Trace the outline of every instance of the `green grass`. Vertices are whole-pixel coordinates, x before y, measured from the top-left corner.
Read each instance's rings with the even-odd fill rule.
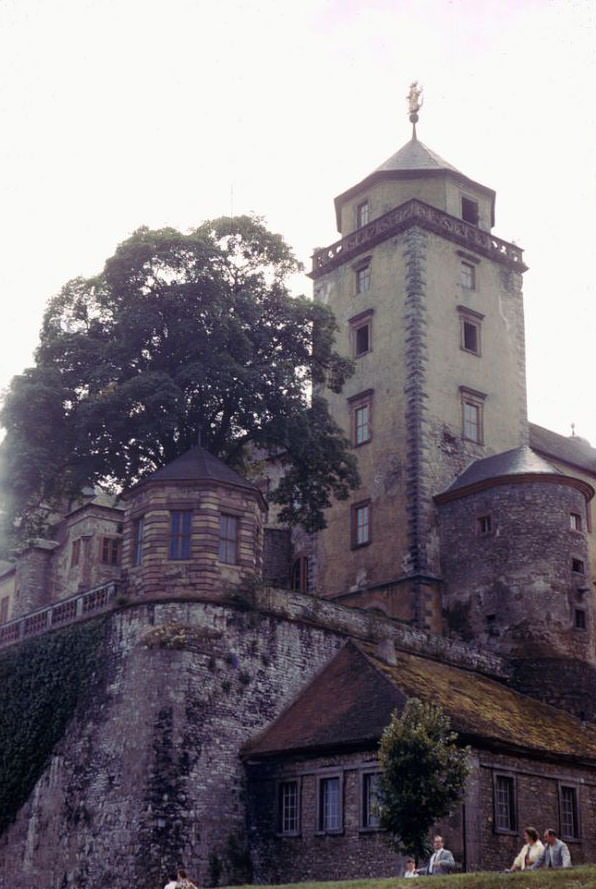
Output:
[[[319,882],[309,882],[272,886],[267,889],[346,889],[405,889],[413,885],[420,889],[476,889],[556,889],[596,889],[596,866],[581,866],[568,869],[540,870],[535,872],[510,874],[490,872],[479,872],[446,876],[420,877],[414,882],[401,878]],[[255,889],[255,887],[245,886],[233,889]]]

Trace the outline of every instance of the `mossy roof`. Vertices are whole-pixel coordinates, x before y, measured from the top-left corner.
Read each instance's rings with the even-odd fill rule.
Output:
[[[414,697],[441,704],[451,718],[452,725],[466,741],[476,746],[510,751],[542,758],[562,758],[596,763],[596,726],[583,723],[565,712],[518,693],[504,685],[477,673],[401,651],[395,652],[395,665],[376,656],[374,645],[349,642],[268,729],[245,747],[244,757],[255,758],[333,748],[356,748],[376,744],[394,709],[401,710],[406,699]]]

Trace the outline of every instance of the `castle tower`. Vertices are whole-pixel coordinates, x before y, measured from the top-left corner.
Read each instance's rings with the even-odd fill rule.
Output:
[[[339,325],[338,350],[352,357],[357,368],[341,394],[326,392],[331,412],[356,449],[362,484],[349,501],[334,504],[327,514],[328,527],[320,536],[317,554],[317,591],[344,603],[373,608],[439,632],[442,628],[439,597],[440,571],[436,510],[432,500],[471,462],[527,443],[524,333],[521,277],[525,268],[519,247],[493,236],[495,192],[469,178],[417,140],[415,128],[411,140],[373,172],[334,200],[341,240],[314,254],[312,275],[316,298],[332,307]]]

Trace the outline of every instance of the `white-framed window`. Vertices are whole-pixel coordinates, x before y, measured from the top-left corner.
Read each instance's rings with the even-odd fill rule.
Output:
[[[300,811],[299,784],[297,780],[293,779],[292,780],[282,781],[278,783],[278,832],[285,835],[298,835],[300,828]]]
[[[476,269],[473,264],[465,261],[460,261],[460,282],[462,287],[467,290],[475,290],[476,286]]]

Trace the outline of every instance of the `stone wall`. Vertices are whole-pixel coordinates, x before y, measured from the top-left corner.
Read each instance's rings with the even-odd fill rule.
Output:
[[[238,754],[240,746],[266,726],[345,641],[341,633],[251,610],[248,605],[235,607],[195,602],[177,602],[128,607],[110,616],[109,644],[97,669],[96,687],[72,723],[15,823],[0,837],[0,888],[7,889],[24,882],[42,889],[55,889],[72,884],[83,889],[124,889],[131,885],[160,886],[175,865],[183,862],[199,883],[213,882],[215,873],[223,885],[239,873],[246,879],[244,777]]]

